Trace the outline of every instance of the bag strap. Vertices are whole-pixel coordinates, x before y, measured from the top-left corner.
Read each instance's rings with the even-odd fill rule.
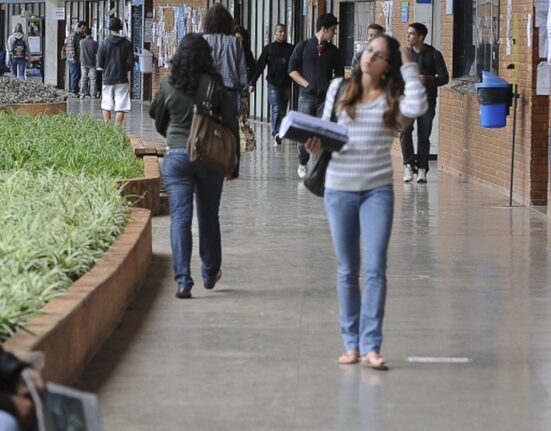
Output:
[[[197,89],[192,98],[194,106],[194,112],[199,111],[209,115],[209,116],[213,116],[213,98],[215,87],[214,77],[210,77],[205,96],[203,100],[199,103],[199,97]]]
[[[337,105],[342,95],[346,83],[346,79],[344,77],[339,84],[339,85],[336,91],[332,109],[330,121],[333,122],[337,122],[337,119],[338,120],[336,111]]]
[[[214,86],[215,86],[214,82],[214,78],[211,77],[207,89],[206,96],[203,102],[203,108],[212,115],[213,113],[213,102]]]

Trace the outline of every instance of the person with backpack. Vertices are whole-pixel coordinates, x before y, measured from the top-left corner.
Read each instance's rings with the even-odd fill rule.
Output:
[[[9,36],[7,43],[7,47],[6,66],[11,67],[11,71],[13,76],[21,80],[26,80],[26,68],[28,63],[30,63],[30,51],[27,38],[23,33],[22,24],[18,23],[14,26],[14,30],[13,34]]]
[[[268,101],[271,108],[271,114],[272,136],[274,140],[274,146],[280,145],[279,129],[281,121],[286,114],[290,97],[291,79],[287,73],[288,65],[294,46],[287,42],[287,30],[285,24],[279,24],[275,25],[275,41],[265,46],[258,60],[255,73],[250,81],[251,88],[254,88],[258,79],[268,65],[267,79],[268,93]]]
[[[327,13],[318,17],[316,24],[316,32],[314,36],[297,44],[290,58],[288,70],[289,76],[299,85],[298,111],[306,114],[320,117],[322,113],[327,90],[332,79],[344,76],[344,68],[341,61],[338,48],[330,42],[335,35],[338,24],[337,18],[332,13]],[[299,178],[304,178],[307,173],[307,166],[310,156],[302,143],[297,143],[298,164],[297,171]]]

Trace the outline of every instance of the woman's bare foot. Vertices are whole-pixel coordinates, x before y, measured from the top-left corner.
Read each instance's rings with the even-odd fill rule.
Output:
[[[362,357],[360,361],[362,365],[378,370],[388,370],[388,367],[384,358],[380,356],[378,352],[372,351],[366,355]]]
[[[355,350],[351,350],[343,353],[341,355],[338,359],[338,363],[340,364],[347,365],[354,364],[359,362],[359,352]]]

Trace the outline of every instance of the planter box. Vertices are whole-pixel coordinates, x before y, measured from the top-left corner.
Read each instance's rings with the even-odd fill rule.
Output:
[[[123,194],[136,196],[136,198],[132,198],[132,206],[149,209],[153,215],[159,215],[161,212],[160,195],[161,181],[158,160],[156,156],[143,156],[144,166],[144,177],[131,179],[123,181]]]
[[[0,105],[0,109],[11,109],[15,111],[23,114],[35,116],[40,114],[53,115],[64,112],[67,112],[67,104],[66,100],[61,102],[43,103],[32,103],[10,104],[6,104]]]
[[[130,143],[134,150],[135,156],[142,157],[148,155],[155,155],[161,157],[165,155],[166,149],[166,145],[165,140],[161,136],[153,137],[145,137],[137,135],[127,134],[127,137]]]
[[[46,380],[69,385],[76,380],[84,368],[115,328],[122,318],[127,307],[144,281],[152,256],[151,214],[147,209],[131,209],[132,218],[117,240],[95,266],[78,280],[66,291],[46,304],[43,309],[22,328],[5,342],[4,347],[14,352],[43,351],[45,359],[42,373]]]

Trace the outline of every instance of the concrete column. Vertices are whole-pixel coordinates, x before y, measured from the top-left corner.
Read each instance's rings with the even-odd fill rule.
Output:
[[[58,46],[57,35],[58,22],[54,16],[54,11],[56,7],[64,6],[63,2],[58,2],[58,0],[45,0],[44,34],[45,40],[45,51],[44,56],[45,60],[44,67],[45,74],[44,79],[45,84],[57,85],[58,59],[59,54],[57,47]]]

